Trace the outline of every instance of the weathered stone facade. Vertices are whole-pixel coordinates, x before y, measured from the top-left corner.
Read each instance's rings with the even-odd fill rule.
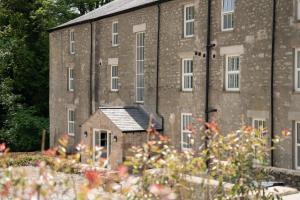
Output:
[[[60,134],[67,132],[67,109],[71,107],[76,109],[76,134],[73,140],[74,145],[84,139],[82,124],[101,106],[127,106],[132,105],[141,106],[150,113],[156,114],[157,35],[158,29],[158,6],[153,4],[137,9],[132,9],[127,12],[118,13],[80,24],[59,28],[50,33],[50,117],[51,145],[54,145]],[[221,31],[221,18],[222,0],[211,0],[212,4],[211,28],[213,48],[210,63],[210,87],[209,107],[218,109],[218,113],[213,113],[209,116],[216,119],[225,133],[239,128],[243,124],[251,125],[253,119],[265,119],[268,128],[271,124],[271,79],[273,0],[254,0],[250,1],[240,0],[235,0],[234,19],[234,29],[229,31]],[[205,114],[207,15],[207,0],[173,0],[161,2],[160,7],[159,77],[158,106],[159,113],[165,118],[164,133],[169,136],[176,147],[180,149],[181,137],[181,113],[192,113],[194,117],[204,118]],[[297,7],[297,0],[277,0],[277,6],[274,71],[274,134],[280,134],[282,129],[287,128],[291,130],[293,136],[282,144],[284,150],[280,149],[275,151],[274,160],[275,166],[290,169],[295,169],[295,122],[300,120],[300,95],[295,90],[295,48],[300,47],[300,24],[296,17]],[[135,100],[136,52],[136,30],[143,30],[145,34],[145,100],[143,104],[137,104]],[[225,91],[226,55],[240,55],[240,91]],[[183,38],[183,26],[184,6],[191,3],[195,6],[195,35],[190,38]],[[193,79],[194,86],[192,92],[182,92],[182,60],[186,58],[192,58],[194,62]],[[119,92],[110,91],[110,66],[116,63],[119,67]],[[75,92],[67,92],[67,67],[75,68]],[[112,48],[112,25],[113,21],[118,21],[120,44]],[[68,33],[72,28],[75,32],[75,40],[76,52],[74,56],[69,53],[69,38]],[[170,115],[176,118],[173,129],[169,122]],[[121,151],[121,147],[111,151]],[[195,55],[195,51],[202,54]],[[135,136],[130,134],[131,140]],[[201,142],[196,139],[196,143]]]

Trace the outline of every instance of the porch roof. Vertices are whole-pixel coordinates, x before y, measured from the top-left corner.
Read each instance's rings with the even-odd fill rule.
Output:
[[[149,124],[150,116],[142,109],[138,107],[101,107],[100,110],[123,132],[143,132],[147,130],[149,126]],[[156,130],[158,131],[162,130],[162,126],[161,125],[158,121],[157,119],[153,119],[153,122]]]

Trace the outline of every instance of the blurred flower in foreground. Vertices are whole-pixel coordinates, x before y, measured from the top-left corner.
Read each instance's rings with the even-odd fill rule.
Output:
[[[177,196],[175,195],[177,194],[173,193],[170,187],[167,187],[163,185],[159,184],[154,184],[149,187],[149,191],[156,196],[160,197],[160,199],[165,200],[175,200]]]
[[[101,176],[99,172],[95,170],[89,170],[85,172],[85,178],[88,180],[89,184],[89,188],[94,188],[99,186],[103,183],[102,182]]]
[[[286,128],[287,129],[283,129],[281,133],[283,135],[281,136],[287,137],[291,135],[290,131]]]
[[[126,166],[122,165],[121,164],[118,168],[118,174],[120,178],[124,178],[128,176],[128,168]]]

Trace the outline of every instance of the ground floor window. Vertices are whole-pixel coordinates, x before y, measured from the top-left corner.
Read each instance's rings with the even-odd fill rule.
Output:
[[[75,135],[75,110],[73,109],[68,109],[68,114],[67,112],[68,116],[68,135],[73,136]]]
[[[265,132],[267,127],[266,126],[266,121],[267,120],[263,119],[254,118],[252,122],[253,129],[254,128],[258,130],[262,133]]]
[[[192,148],[192,133],[191,129],[192,119],[192,114],[190,113],[183,113],[181,116],[181,149],[183,150],[187,150]]]

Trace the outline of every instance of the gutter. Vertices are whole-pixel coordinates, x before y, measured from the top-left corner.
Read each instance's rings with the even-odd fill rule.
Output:
[[[159,109],[159,81],[160,75],[159,77],[160,67],[160,38],[161,20],[161,7],[160,7],[162,2],[163,2],[162,0],[158,0],[157,3],[158,12],[157,26],[157,59],[156,82],[156,113],[161,119],[161,128],[163,132],[164,128],[164,117],[160,114]]]
[[[274,145],[274,141],[273,143],[274,135],[274,128],[275,124],[274,115],[274,98],[275,100],[274,91],[274,86],[275,62],[275,50],[276,32],[276,20],[277,12],[276,14],[277,6],[277,0],[273,0],[273,13],[272,32],[272,46],[271,65],[271,131],[271,146],[273,149]],[[274,151],[272,148],[271,153],[271,166],[274,166]]]
[[[127,13],[141,9],[157,5],[159,3],[157,2],[162,3],[170,1],[174,1],[172,0],[159,0],[146,4],[131,8],[117,12],[113,13],[98,17],[81,21],[80,22],[70,23],[72,24],[63,25],[48,29],[48,32],[51,33],[51,32],[66,28],[78,25],[87,24],[85,23],[90,23],[103,19],[119,15]]]

